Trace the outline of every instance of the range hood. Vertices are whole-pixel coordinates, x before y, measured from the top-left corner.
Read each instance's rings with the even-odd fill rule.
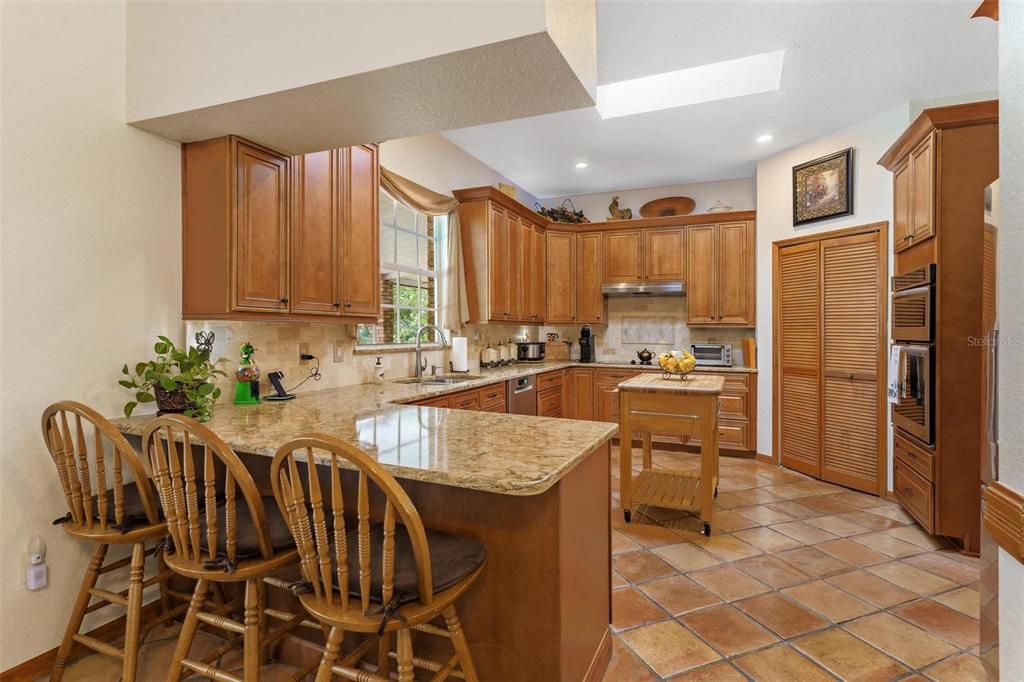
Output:
[[[684,296],[686,292],[685,281],[665,281],[663,282],[645,282],[625,283],[603,284],[601,288],[602,294],[607,297],[646,296]]]

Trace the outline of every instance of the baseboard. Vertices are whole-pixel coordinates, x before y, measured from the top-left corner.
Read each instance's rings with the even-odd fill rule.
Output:
[[[609,626],[605,631],[604,635],[583,679],[583,682],[599,682],[604,678],[607,667],[610,660],[612,639],[611,638],[611,630]]]
[[[755,455],[755,459],[759,462],[767,463],[768,464],[777,465],[778,463],[773,455],[769,455],[758,452]]]
[[[37,679],[50,673],[56,660],[59,646],[42,653],[7,670],[0,672],[0,682],[11,682]],[[88,632],[87,635],[107,643],[113,642],[123,636],[126,619],[126,615],[122,615]],[[143,606],[141,614],[141,622],[145,623],[149,620],[154,619],[160,614],[161,603],[158,599]],[[88,654],[96,653],[92,649],[76,643],[73,647],[69,658],[69,662]]]

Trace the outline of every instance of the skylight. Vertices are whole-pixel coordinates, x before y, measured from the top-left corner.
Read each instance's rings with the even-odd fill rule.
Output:
[[[597,87],[597,111],[603,119],[612,118],[779,90],[785,50],[776,51],[603,85]]]

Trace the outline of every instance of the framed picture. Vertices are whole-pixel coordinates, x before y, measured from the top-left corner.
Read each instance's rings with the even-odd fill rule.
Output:
[[[800,225],[816,221],[853,214],[853,148],[849,148],[793,167],[793,225]]]

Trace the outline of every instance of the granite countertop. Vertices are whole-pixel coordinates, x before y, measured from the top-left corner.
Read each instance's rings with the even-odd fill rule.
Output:
[[[510,495],[533,495],[543,493],[617,432],[618,426],[610,423],[436,408],[408,405],[428,398],[470,390],[514,378],[574,367],[645,369],[654,368],[615,362],[581,363],[569,360],[515,364],[499,368],[478,370],[480,378],[449,385],[399,384],[392,380],[379,385],[367,384],[303,392],[293,401],[239,407],[229,403],[219,404],[207,425],[236,451],[272,457],[281,444],[304,433],[317,432],[335,436],[373,454],[395,477]],[[140,436],[150,416],[113,419],[116,428],[127,434]],[[700,368],[710,372],[757,372],[738,368]]]
[[[206,424],[236,451],[271,457],[288,440],[313,431],[335,436],[372,454],[395,477],[509,495],[542,494],[616,433],[618,426],[609,423],[436,408],[399,404],[438,395],[470,389],[522,374],[511,367],[489,372],[486,378],[454,385],[430,386],[393,383],[359,385],[299,393],[297,399],[281,403],[264,402],[253,406],[217,405],[213,418]],[[111,420],[121,432],[139,437],[151,415]],[[534,366],[535,373],[553,368]]]
[[[619,384],[619,391],[656,392],[679,394],[706,395],[711,396],[719,395],[722,391],[725,379],[721,375],[701,374],[696,374],[689,377],[685,380],[679,378],[665,379],[656,374],[649,373],[626,380]]]

